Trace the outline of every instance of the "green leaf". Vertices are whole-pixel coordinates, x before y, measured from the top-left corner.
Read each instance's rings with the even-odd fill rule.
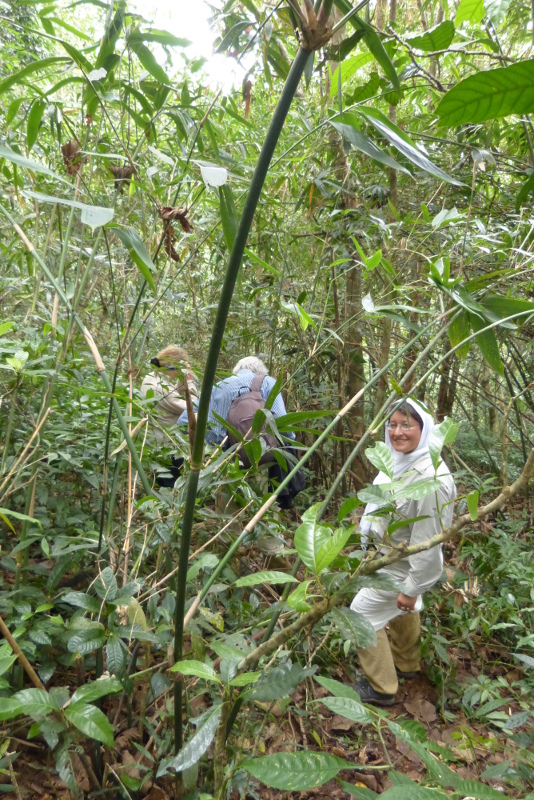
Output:
[[[394,461],[393,454],[385,442],[377,442],[374,448],[370,448],[366,449],[365,454],[369,461],[381,472],[385,474],[390,478],[393,478]]]
[[[131,48],[136,55],[142,65],[159,83],[169,85],[170,81],[165,71],[158,63],[154,55],[141,41],[133,39],[132,41],[133,36],[129,41]]]
[[[110,222],[114,215],[114,210],[110,208],[88,205],[78,201],[74,201],[63,198],[45,195],[40,193],[28,190],[24,190],[22,194],[36,199],[41,202],[56,203],[81,210],[81,222],[88,225],[93,229],[103,226]]]
[[[468,510],[471,520],[476,521],[478,518],[478,504],[479,494],[478,490],[473,490],[468,494],[466,498]]]
[[[106,640],[106,633],[103,625],[99,623],[94,623],[91,627],[77,632],[74,636],[69,639],[67,647],[69,652],[76,653],[83,655],[90,653],[103,646]]]
[[[356,798],[356,800],[374,800],[380,796],[375,792],[362,785],[363,786],[358,786],[352,785],[345,781],[340,781],[341,785],[345,792],[351,796]]]
[[[399,785],[391,788],[382,793],[379,797],[388,800],[445,800],[450,796],[445,793],[435,789],[431,789],[413,784],[409,785]]]
[[[277,277],[281,277],[281,272],[273,266],[264,261],[251,250],[249,248],[245,248],[245,253],[251,260],[260,265],[269,273],[274,275]]]
[[[318,574],[328,567],[341,551],[354,531],[356,526],[354,525],[337,529],[331,537],[323,544],[318,553],[316,559],[316,572]]]
[[[454,318],[449,326],[448,331],[449,339],[452,346],[455,347],[471,335],[471,329],[468,316],[464,309],[456,318]],[[471,343],[468,341],[455,351],[456,356],[462,361],[469,353]]]
[[[478,800],[510,800],[510,798],[499,791],[479,782],[472,780],[462,780],[456,789],[456,791],[462,795],[467,795]]]
[[[327,542],[330,537],[330,531],[328,527],[319,525],[316,520],[319,504],[315,504],[302,515],[303,522],[295,532],[294,543],[299,556],[306,566],[315,573],[317,572],[316,567],[317,556],[322,546]]]
[[[232,251],[238,225],[237,211],[235,206],[234,199],[231,187],[227,184],[219,186],[219,193],[221,220],[225,242],[229,253]]]
[[[408,743],[410,747],[419,757],[428,768],[428,775],[429,779],[443,787],[451,787],[456,789],[461,782],[460,776],[439,760],[422,745],[415,741],[404,728],[392,720],[386,718],[386,723],[394,735],[398,737],[403,741]],[[412,800],[414,789],[423,787],[415,787],[411,785],[406,787],[412,794],[407,794],[397,800]],[[424,790],[430,792],[435,796],[433,790],[428,790]],[[428,800],[422,795],[421,800]],[[383,794],[387,795],[388,791]],[[393,794],[389,797],[393,798]]]
[[[531,668],[534,668],[534,658],[531,657],[523,654],[513,653],[514,657],[521,661],[523,663],[527,666]]]
[[[170,668],[169,672],[178,672],[183,675],[199,677],[205,680],[219,682],[219,678],[212,666],[196,660],[190,660],[188,661],[183,661],[175,664]]]
[[[473,332],[479,333],[476,337],[476,341],[486,362],[499,376],[504,376],[504,367],[502,361],[498,342],[495,333],[493,329],[483,330],[487,323],[475,314],[469,312],[469,316]]]
[[[329,123],[353,146],[379,163],[391,168],[405,173],[411,175],[410,171],[381,149],[364,134],[353,126],[335,122]]]
[[[261,672],[252,672],[250,673],[244,673],[237,676],[229,682],[230,686],[242,687],[248,685],[252,683],[256,683],[263,673]]]
[[[98,576],[98,577],[94,583],[94,588],[99,597],[103,600],[110,601],[114,600],[117,595],[118,589],[116,578],[111,567],[106,567]]]
[[[117,693],[122,691],[123,687],[120,681],[113,677],[107,678],[103,677],[89,684],[78,688],[74,693],[71,699],[71,705],[81,701],[87,703],[92,702],[104,696]]]
[[[360,703],[360,696],[350,685],[342,683],[333,679],[315,675],[314,680],[336,697],[343,698],[355,701]]]
[[[232,47],[243,31],[250,27],[250,22],[249,20],[236,23],[224,37],[216,49],[215,54],[221,53],[225,52],[228,48]]]
[[[337,520],[340,524],[344,518],[348,516],[354,509],[362,505],[361,501],[356,497],[350,497],[345,499],[341,505],[339,510]]]
[[[113,728],[104,713],[96,707],[82,702],[77,702],[66,707],[64,712],[67,719],[79,730],[87,736],[103,743],[113,749],[114,741]]]
[[[403,486],[399,489],[394,489],[394,498],[396,502],[403,499],[410,499],[419,500],[435,492],[442,486],[440,480],[428,478],[429,479],[424,479],[418,480],[407,486]]]
[[[336,95],[339,79],[342,85],[349,80],[361,67],[366,65],[373,60],[373,56],[369,53],[360,53],[360,54],[344,60],[335,70],[330,83],[330,99]]]
[[[197,732],[192,738],[183,748],[176,757],[162,760],[157,773],[157,778],[162,777],[172,770],[177,773],[181,772],[197,763],[208,749],[214,738],[218,725],[221,712],[221,707],[219,706],[209,712],[207,718]]]
[[[40,521],[34,518],[24,514],[17,512],[11,510],[6,508],[0,508],[0,515],[5,516],[9,516],[19,520],[28,522],[42,527]]]
[[[16,654],[11,656],[1,657],[0,660],[0,675],[2,675],[15,663],[17,659]]]
[[[265,672],[252,689],[248,690],[244,695],[247,700],[252,700],[262,702],[271,702],[282,698],[292,694],[299,684],[305,679],[315,674],[317,670],[317,665],[310,668],[303,668],[298,664],[294,664],[290,667],[286,666],[275,667],[271,668]]]
[[[296,753],[277,753],[246,761],[240,765],[258,780],[270,787],[293,792],[304,791],[323,784],[336,776],[341,769],[352,768],[355,766],[331,754],[307,751],[301,751]]]
[[[455,29],[453,22],[449,20],[445,20],[427,31],[423,35],[411,36],[405,37],[411,48],[427,52],[446,50],[450,45],[454,37]]]
[[[524,316],[518,318],[515,322],[519,325],[523,324],[531,318],[524,313],[530,311],[534,314],[534,302],[512,297],[505,297],[497,295],[488,295],[480,299],[480,305],[489,313],[497,317],[504,318],[512,316],[516,314],[524,314]]]
[[[119,637],[112,633],[110,633],[105,647],[107,668],[111,675],[121,677],[125,674],[127,652],[126,648]]]
[[[63,183],[69,184],[69,181],[58,175],[57,175],[47,168],[37,162],[27,159],[9,148],[0,145],[0,158],[4,158],[12,163],[25,169],[28,169],[48,176]]]
[[[519,62],[506,67],[482,71],[463,80],[446,93],[440,102],[436,110],[443,125],[456,126],[468,123],[476,123],[509,115],[522,115],[534,111],[534,59]]]
[[[354,722],[361,724],[368,724],[373,722],[373,714],[360,702],[353,699],[338,697],[325,697],[319,701],[335,714],[338,714]]]
[[[419,168],[442,181],[458,186],[464,186],[463,182],[456,179],[446,173],[430,161],[430,159],[421,152],[408,137],[381,112],[377,109],[371,109],[367,107],[364,109],[358,109],[358,113],[362,116],[372,125],[395,147],[410,161]]]
[[[25,98],[21,97],[17,98],[10,103],[5,119],[5,126],[7,129],[15,117],[21,105]]]
[[[429,438],[429,448],[433,466],[437,471],[441,458],[441,453],[442,449],[445,445],[453,443],[460,427],[460,423],[455,423],[449,418],[433,428]]]
[[[0,697],[0,721],[9,720],[14,719],[23,712],[22,706],[17,699],[13,698]]]
[[[11,75],[0,82],[0,95],[4,94],[12,85],[20,83],[30,75],[37,71],[39,71],[60,64],[71,63],[71,59],[66,57],[51,57],[38,61],[34,61],[27,65],[17,72]]]
[[[152,273],[156,272],[156,268],[137,231],[131,227],[120,227],[114,224],[109,226],[114,232],[128,250],[130,256],[139,269],[144,279],[149,285],[151,289],[155,292],[155,285]]]
[[[144,33],[135,32],[131,37],[129,41],[136,39],[146,42],[156,42],[164,46],[179,47],[187,47],[191,45],[191,41],[187,39],[174,36],[166,31],[152,29],[150,32],[142,32]]]
[[[37,139],[43,115],[47,104],[45,100],[38,100],[33,103],[27,119],[27,129],[26,140],[29,151],[31,150]]]
[[[483,0],[461,0],[456,14],[455,21],[456,27],[467,21],[478,25],[482,20],[484,16],[484,4]]]
[[[301,582],[298,586],[287,598],[287,604],[300,613],[304,613],[310,610],[311,606],[305,599],[309,585],[313,582],[311,580],[307,580]]]
[[[33,688],[20,691],[12,698],[18,702],[22,713],[37,719],[41,719],[58,708],[52,697],[44,690]]]
[[[81,592],[72,592],[68,592],[60,598],[61,601],[73,606],[83,609],[92,613],[99,613],[101,606],[101,602],[96,598]]]
[[[370,622],[362,615],[349,608],[338,607],[331,610],[328,615],[336,625],[343,639],[353,641],[360,648],[364,648],[371,647],[376,645],[376,634]]]
[[[235,586],[240,587],[252,586],[264,583],[273,584],[294,583],[298,580],[291,575],[282,572],[274,571],[264,571],[261,572],[245,576],[235,581]]]

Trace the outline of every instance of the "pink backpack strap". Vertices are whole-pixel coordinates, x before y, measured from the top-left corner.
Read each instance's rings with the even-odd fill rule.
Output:
[[[261,389],[265,375],[256,375],[253,380],[251,384],[250,391],[253,392],[261,392]]]

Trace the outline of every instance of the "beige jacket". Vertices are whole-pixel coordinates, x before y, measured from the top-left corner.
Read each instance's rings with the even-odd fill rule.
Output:
[[[180,416],[186,409],[186,402],[184,394],[184,381],[186,379],[190,394],[194,398],[198,397],[194,374],[189,371],[183,379],[175,384],[171,383],[165,376],[156,372],[148,374],[143,380],[140,391],[144,399],[149,401],[153,400],[153,404],[147,403],[147,411],[153,423],[151,427],[155,439],[158,445],[170,442],[163,429],[172,429]]]

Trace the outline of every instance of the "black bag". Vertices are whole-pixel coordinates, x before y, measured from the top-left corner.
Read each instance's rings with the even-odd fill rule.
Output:
[[[306,488],[306,476],[300,468],[287,485],[277,497],[277,501],[280,508],[285,509],[289,509],[293,507],[293,501],[295,496]],[[286,458],[288,470],[284,470],[278,462],[269,467],[269,490],[273,492],[275,484],[278,485],[284,480],[288,473],[299,458],[297,450],[290,447],[284,447],[285,455],[289,454],[292,458]]]
[[[252,431],[252,423],[257,410],[265,408],[265,402],[261,394],[261,388],[265,375],[256,375],[253,380],[249,391],[236,397],[231,404],[226,418],[228,423],[241,434],[243,439],[250,441],[257,437]],[[275,436],[271,433],[261,432],[258,437],[263,440],[262,449],[267,448],[259,460],[259,464],[269,463],[275,461],[275,457],[271,450],[280,446]],[[237,451],[240,459],[243,463],[245,468],[249,468],[251,464],[243,446],[240,446]],[[229,446],[237,444],[241,441],[229,429],[228,434]],[[265,427],[264,423],[263,432]]]

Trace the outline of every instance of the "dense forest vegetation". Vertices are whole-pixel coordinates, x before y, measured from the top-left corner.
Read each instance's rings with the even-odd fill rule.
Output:
[[[327,797],[398,800],[534,798],[534,588],[532,475],[534,471],[534,245],[533,8],[520,0],[362,0],[240,0],[212,4],[216,51],[243,65],[243,85],[226,93],[208,80],[203,59],[189,57],[187,40],[152,27],[148,8],[131,9],[123,0],[6,0],[0,3],[0,437],[0,721],[0,789],[6,797],[235,798]],[[369,630],[349,605],[359,586],[382,586],[376,572],[386,561],[362,551],[358,523],[364,504],[378,498],[372,479],[384,465],[383,424],[392,401],[407,394],[424,403],[439,423],[437,442],[459,488],[454,523],[432,542],[445,545],[443,580],[425,596],[422,642],[424,669],[416,681],[401,683],[397,704],[388,712],[361,703],[351,686]],[[204,443],[211,387],[248,354],[262,357],[281,390],[289,413],[277,421],[280,433],[294,432],[300,461],[284,482],[269,494],[256,443],[246,445],[253,466],[244,471],[235,452]],[[173,342],[186,350],[201,391],[197,417],[156,444],[151,432],[155,400],[139,391],[152,357]],[[308,478],[292,509],[281,511],[273,501],[300,467]],[[178,452],[186,461],[174,488],[163,488],[155,479]],[[267,536],[277,543],[274,557],[258,546]]]

